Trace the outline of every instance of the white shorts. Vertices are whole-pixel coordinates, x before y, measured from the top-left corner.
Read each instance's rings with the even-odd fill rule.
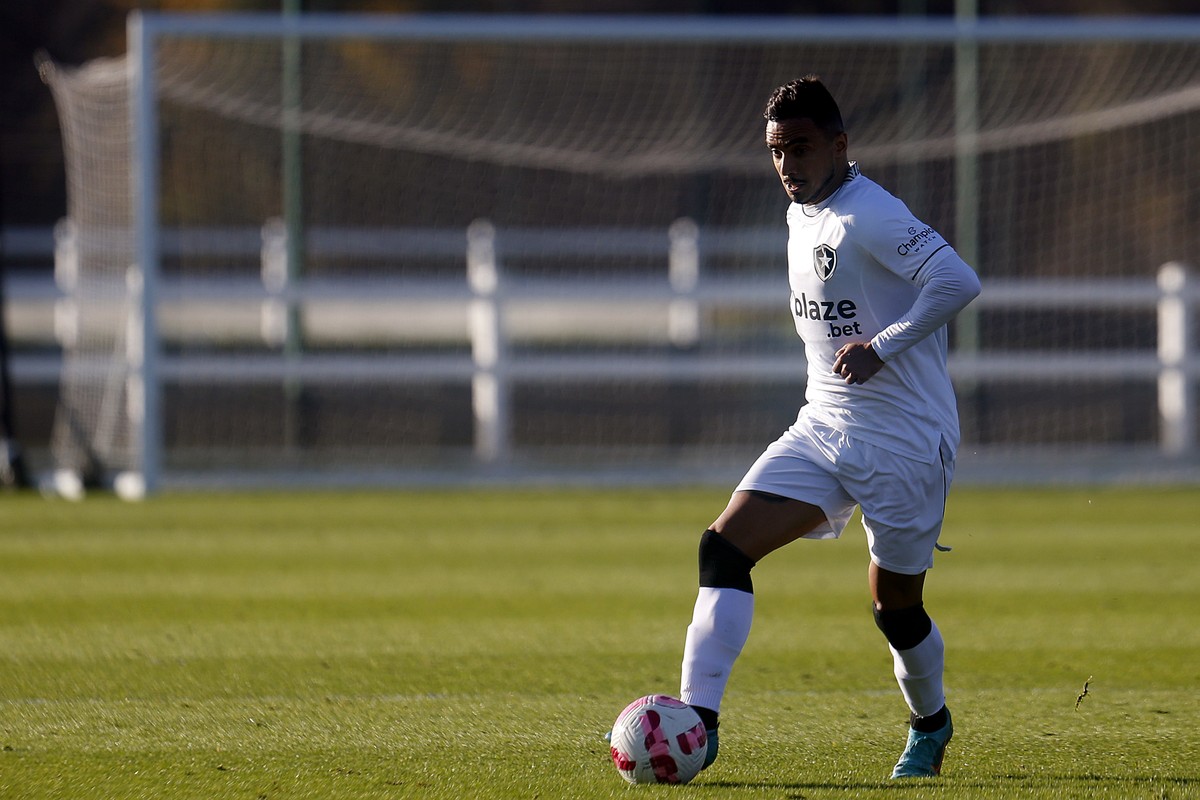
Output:
[[[760,491],[805,502],[822,508],[828,520],[803,538],[826,539],[839,537],[851,518],[856,506],[860,506],[872,561],[884,569],[901,574],[916,575],[932,567],[934,550],[943,524],[946,497],[954,472],[954,454],[943,438],[939,459],[930,464],[900,456],[801,415],[796,424],[766,449],[745,475],[735,491]]]

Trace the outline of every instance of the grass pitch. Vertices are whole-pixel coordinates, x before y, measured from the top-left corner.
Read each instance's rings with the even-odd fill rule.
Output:
[[[947,685],[957,729],[941,780],[894,784],[886,779],[905,736],[906,714],[867,600],[865,546],[857,522],[840,542],[799,542],[765,560],[755,571],[758,611],[748,647],[737,665],[724,709],[721,759],[688,787],[627,787],[614,770],[600,736],[629,699],[650,692],[676,693],[683,634],[695,595],[695,541],[725,503],[726,490],[335,493],[167,496],[134,506],[103,498],[76,505],[17,495],[0,496],[0,798],[504,798],[634,798],[1200,797],[1200,565],[1196,490],[956,491],[943,540],[954,547],[930,574],[926,601],[948,641]]]

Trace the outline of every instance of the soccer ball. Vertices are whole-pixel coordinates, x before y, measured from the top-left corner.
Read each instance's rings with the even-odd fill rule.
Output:
[[[693,708],[677,699],[666,695],[648,695],[635,700],[623,710],[614,723],[610,743],[613,762],[621,776],[632,784],[655,783],[686,784],[701,771],[707,750],[707,737],[704,725]]]

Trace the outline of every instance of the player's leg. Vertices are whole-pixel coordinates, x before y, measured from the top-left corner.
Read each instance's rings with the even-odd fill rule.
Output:
[[[698,709],[708,728],[715,733],[720,707],[732,667],[747,640],[754,609],[754,597],[750,571],[759,559],[800,537],[835,538],[848,522],[855,505],[821,461],[821,449],[799,424],[766,450],[746,474],[723,513],[702,536],[699,551],[699,589],[691,625],[687,632],[681,679],[681,698]],[[715,740],[709,746],[709,764],[716,753]]]
[[[681,682],[681,699],[712,714],[706,722],[715,722],[733,663],[740,654],[749,633],[754,607],[754,597],[751,570],[762,557],[811,531],[826,520],[821,508],[811,504],[757,491],[739,491],[734,493],[726,509],[701,537],[698,550],[699,588],[692,621],[687,630]]]
[[[892,777],[926,776],[939,774],[946,745],[952,734],[952,725],[946,705],[943,681],[945,649],[941,633],[925,609],[923,593],[927,569],[933,564],[933,555],[942,526],[946,489],[950,478],[949,459],[929,465],[889,454],[873,453],[872,458],[877,467],[870,487],[861,489],[860,499],[871,552],[869,580],[876,623],[886,638],[893,660],[895,676],[910,712],[910,736]]]
[[[946,705],[943,680],[945,650],[941,633],[924,608],[922,594],[925,574],[908,575],[891,572],[872,562],[870,576],[876,623],[887,639],[894,666],[894,673],[910,711],[909,732],[905,747],[892,773],[893,778],[934,776],[940,774],[946,748],[953,734],[951,715]]]
[[[704,722],[710,740],[705,768],[716,759],[719,711],[730,673],[748,638],[754,610],[753,586],[750,571],[759,559],[809,532],[826,521],[825,513],[815,505],[755,491],[739,491],[734,493],[726,509],[701,538],[698,550],[699,570],[699,587],[692,620],[687,630],[681,674],[681,699],[696,708]]]
[[[726,509],[701,538],[698,550],[699,590],[692,620],[686,638],[681,691],[685,702],[714,711],[718,711],[733,662],[741,652],[749,632],[754,603],[751,569],[762,557],[811,531],[826,520],[824,512],[816,505],[756,491],[739,491],[734,493]]]
[[[887,639],[893,658],[895,675],[911,714],[910,723],[915,730],[931,733],[944,727],[946,720],[945,696],[943,683],[944,661],[944,645],[939,629],[925,610],[922,592],[925,574],[909,575],[891,572],[872,562],[870,566],[870,582],[876,624]]]

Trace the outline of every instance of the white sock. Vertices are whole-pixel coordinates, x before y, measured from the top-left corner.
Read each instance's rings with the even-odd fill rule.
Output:
[[[718,711],[733,664],[742,651],[750,630],[754,606],[754,595],[737,589],[700,587],[694,610],[693,620],[687,631],[682,669],[680,698],[683,702]]]
[[[893,658],[895,675],[905,699],[911,711],[918,716],[930,716],[939,711],[945,704],[943,681],[944,661],[944,644],[939,630],[934,623],[928,636],[913,648],[900,651],[889,645]]]

